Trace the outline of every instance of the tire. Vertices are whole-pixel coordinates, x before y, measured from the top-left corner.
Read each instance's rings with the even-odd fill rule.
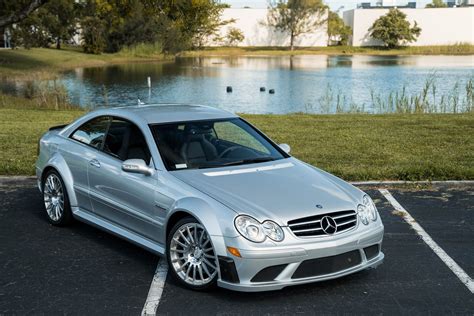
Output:
[[[56,226],[65,226],[69,224],[73,221],[73,218],[67,191],[63,181],[59,173],[55,169],[49,170],[43,178],[42,185],[43,198],[46,215],[50,223]]]
[[[167,248],[166,253],[168,262],[169,270],[175,279],[182,285],[187,288],[198,291],[205,291],[216,287],[218,275],[218,263],[216,254],[209,235],[204,227],[197,220],[192,217],[186,217],[177,222],[173,227],[170,232],[167,239]]]

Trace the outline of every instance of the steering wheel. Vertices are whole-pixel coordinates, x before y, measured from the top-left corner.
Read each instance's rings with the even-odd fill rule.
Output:
[[[253,154],[253,152],[249,149],[243,148],[245,147],[237,146],[233,146],[224,150],[218,157],[219,158],[225,158],[228,154],[233,152],[237,150],[240,150],[244,152],[248,152]]]

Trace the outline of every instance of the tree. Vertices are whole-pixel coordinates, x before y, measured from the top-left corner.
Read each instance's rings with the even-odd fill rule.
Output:
[[[169,1],[173,4],[169,6],[170,13],[168,17],[173,20],[178,22],[178,26],[183,33],[184,36],[190,39],[191,45],[195,48],[201,48],[208,40],[218,36],[219,31],[221,27],[233,22],[236,20],[222,20],[221,18],[223,10],[230,5],[221,3],[217,0],[196,0],[192,1],[186,0],[179,0],[175,2],[173,1]]]
[[[337,13],[330,11],[328,13],[328,42],[330,43],[336,37],[339,45],[348,45],[349,36],[352,34],[352,30],[350,26],[345,25],[343,20],[339,16]]]
[[[38,8],[45,4],[49,0],[2,0],[0,3],[0,13],[1,11],[0,20],[0,28],[14,24],[19,22],[25,19]]]
[[[448,5],[441,0],[433,0],[433,2],[426,5],[426,8],[446,8],[447,6]]]
[[[420,34],[421,30],[415,21],[414,25],[412,28],[406,18],[406,14],[395,8],[391,8],[387,14],[377,19],[369,30],[371,37],[383,41],[386,47],[390,48],[394,48],[407,43],[414,42]]]
[[[271,0],[269,6],[266,24],[281,32],[290,34],[290,49],[294,51],[294,43],[296,38],[303,34],[313,32],[324,23],[322,17],[328,8],[322,3],[322,0]]]
[[[51,39],[56,45],[57,50],[61,48],[61,42],[68,41],[76,34],[77,30],[78,14],[79,6],[75,1],[65,0],[55,0],[49,2],[35,13],[42,18],[44,27],[49,30]]]
[[[239,29],[235,27],[230,27],[227,32],[226,37],[227,45],[230,46],[235,46],[240,43],[245,39],[245,37],[242,31]]]
[[[69,0],[55,0],[47,3],[38,9],[16,25],[14,32],[14,40],[17,45],[21,45],[27,48],[36,46],[45,47],[49,47],[52,43],[56,43],[56,48],[60,49],[62,41],[68,41],[76,34],[77,14],[79,4]]]

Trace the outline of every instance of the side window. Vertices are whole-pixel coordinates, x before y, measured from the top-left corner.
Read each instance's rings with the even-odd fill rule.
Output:
[[[148,146],[142,132],[135,124],[118,118],[114,118],[111,123],[108,131],[103,149],[103,151],[123,161],[129,159],[142,159],[148,164],[149,164],[151,156]]]
[[[93,147],[99,149],[101,148],[110,118],[108,117],[99,117],[89,121],[85,123],[76,130],[71,136],[71,138],[76,140],[80,142]]]
[[[232,143],[250,148],[266,154],[270,154],[267,148],[263,145],[254,137],[242,128],[236,125],[230,121],[224,121],[222,122],[216,122],[214,125],[214,129],[219,139]]]

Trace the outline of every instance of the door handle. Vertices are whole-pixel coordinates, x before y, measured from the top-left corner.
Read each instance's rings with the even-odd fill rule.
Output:
[[[100,162],[96,159],[93,159],[89,161],[89,163],[90,165],[95,167],[100,168],[101,166]]]

